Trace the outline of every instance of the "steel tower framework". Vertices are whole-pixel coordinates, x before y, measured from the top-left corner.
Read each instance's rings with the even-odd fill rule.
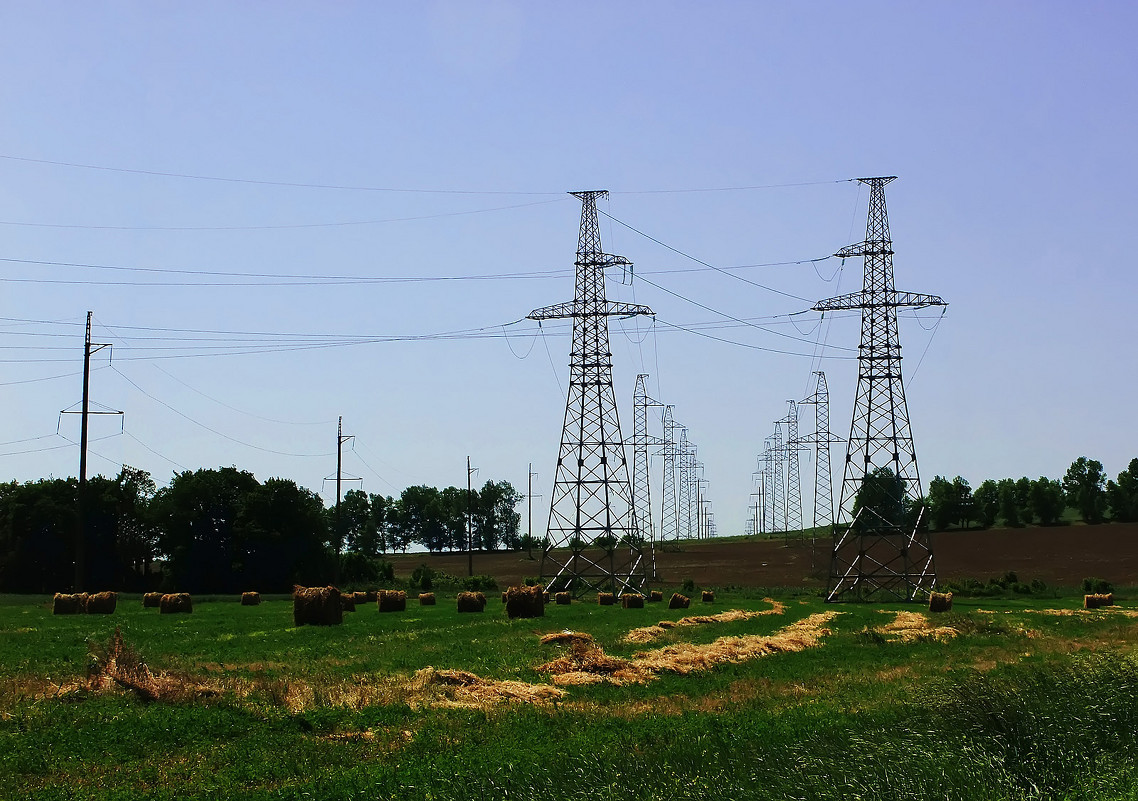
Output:
[[[677,452],[677,466],[679,490],[678,497],[679,532],[684,539],[692,539],[694,527],[693,513],[695,492],[693,483],[694,479],[694,458],[695,450],[687,438],[687,428],[681,428]]]
[[[903,384],[897,318],[897,309],[948,305],[938,296],[896,291],[894,283],[893,255],[884,188],[895,176],[858,179],[871,188],[865,241],[838,250],[835,257],[864,257],[863,290],[819,302],[813,308],[819,312],[860,309],[862,317],[858,381],[838,511],[839,523],[835,526],[827,600],[864,599],[879,596],[911,601],[930,592],[937,583],[932,545],[921,521],[925,509],[920,504],[922,493]]]
[[[773,501],[774,474],[774,462],[772,454],[773,446],[773,438],[765,438],[764,443],[764,449],[762,457],[763,485],[763,507],[764,533],[771,533],[776,532]]]
[[[663,425],[664,441],[662,453],[663,463],[661,524],[661,541],[674,541],[679,538],[679,524],[676,485],[677,456],[678,452],[674,429],[681,427],[673,419],[673,405],[665,405],[663,415]]]
[[[828,388],[824,371],[815,371],[816,385],[813,393],[798,403],[802,405],[813,405],[815,412],[815,432],[800,439],[801,443],[814,445],[815,455],[815,471],[813,517],[813,529],[833,525],[833,497],[831,471],[830,444],[844,441],[829,432],[829,401]]]
[[[603,191],[572,192],[582,203],[578,248],[575,261],[575,292],[573,301],[537,309],[526,316],[536,321],[572,318],[573,326],[569,384],[561,443],[557,460],[548,526],[548,542],[542,557],[541,576],[550,590],[569,590],[578,595],[602,589],[618,593],[625,590],[640,591],[645,581],[642,552],[632,514],[632,501],[624,443],[621,436],[612,377],[612,356],[609,345],[608,316],[653,315],[647,306],[610,301],[605,294],[605,269],[613,267],[627,268],[631,263],[626,258],[605,253],[602,248],[595,200],[608,194]]]
[[[794,400],[788,400],[789,409],[786,417],[781,420],[787,427],[787,437],[784,447],[787,463],[786,507],[787,532],[796,531],[800,537],[803,527],[802,502],[800,467],[799,456],[802,446],[799,436],[797,405]]]
[[[634,392],[633,473],[632,471],[633,524],[642,543],[646,541],[650,549],[650,574],[654,580],[657,576],[655,557],[655,545],[656,539],[652,516],[648,446],[664,445],[662,439],[648,435],[648,408],[653,407],[662,407],[661,403],[648,396],[646,389],[647,374],[638,374]]]
[[[787,532],[787,519],[785,489],[785,480],[786,476],[783,462],[784,450],[781,422],[776,420],[772,437],[771,453],[773,482],[771,490],[772,500],[772,511],[773,521],[772,532]]]

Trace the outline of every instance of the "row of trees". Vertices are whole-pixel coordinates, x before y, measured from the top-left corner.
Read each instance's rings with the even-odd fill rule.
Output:
[[[378,574],[377,556],[393,551],[405,551],[416,542],[431,550],[465,548],[468,513],[476,549],[520,548],[525,544],[519,536],[518,492],[507,482],[489,481],[478,491],[409,486],[398,499],[349,491],[337,516],[335,508],[326,508],[320,496],[288,479],[272,478],[260,483],[253,474],[232,467],[181,472],[160,490],[147,472],[124,466],[117,478],[94,477],[87,482],[84,501],[83,586],[89,588],[137,591],[161,586],[194,592],[233,592],[251,588],[267,591],[285,591],[294,583],[321,583],[342,575],[345,580],[374,580]],[[0,592],[52,592],[74,586],[76,546],[80,527],[78,481],[73,478],[0,484]]]
[[[986,480],[973,490],[965,479],[958,476],[951,481],[938,475],[930,482],[927,500],[929,523],[934,530],[943,530],[951,526],[988,528],[998,523],[1013,527],[1031,524],[1056,525],[1069,509],[1075,510],[1082,520],[1090,524],[1104,523],[1108,519],[1121,522],[1138,522],[1138,459],[1133,459],[1115,480],[1108,480],[1100,462],[1081,456],[1072,463],[1062,480],[1041,477],[1035,480],[1025,477],[1018,479]]]

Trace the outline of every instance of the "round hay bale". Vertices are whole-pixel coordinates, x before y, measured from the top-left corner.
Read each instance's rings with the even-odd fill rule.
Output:
[[[86,612],[87,597],[86,593],[72,594],[56,593],[53,597],[53,615],[76,614],[82,614]]]
[[[572,601],[572,595],[568,592],[557,592],[555,595],[555,603],[558,605],[570,605]]]
[[[159,592],[148,592],[143,594],[142,599],[142,604],[144,608],[159,608],[160,606],[163,593]]]
[[[342,623],[343,610],[341,605],[339,589],[334,586],[307,588],[296,585],[293,592],[294,614],[294,625],[298,627],[304,625],[338,625]]]
[[[486,599],[484,594],[480,592],[468,592],[464,591],[459,593],[457,597],[457,610],[459,613],[474,612],[483,612],[486,604]]]
[[[690,607],[690,598],[679,593],[673,593],[669,602],[668,609],[685,609]]]
[[[354,593],[341,593],[340,598],[340,604],[342,612],[356,612],[356,607]]]
[[[357,607],[368,603],[375,600],[373,599],[369,600],[367,592],[359,591],[351,593],[351,594]]]
[[[378,595],[378,591],[374,590],[369,590],[365,592],[365,599],[367,603],[373,603],[377,602]]]
[[[713,591],[702,591],[701,597],[702,603],[713,603],[715,600],[715,595]]]
[[[192,613],[192,600],[189,593],[174,593],[170,594],[163,594],[159,603],[160,614],[183,613]]]
[[[599,605],[612,606],[615,602],[615,597],[612,593],[604,592],[599,592],[597,596],[598,603]]]
[[[953,594],[951,592],[945,593],[931,592],[929,602],[929,613],[939,613],[951,611]]]
[[[432,606],[436,605],[437,601],[435,594],[430,592],[426,593],[420,593],[418,597],[420,606]]]
[[[406,592],[401,590],[380,590],[377,594],[377,607],[379,612],[401,612],[406,611]]]
[[[87,599],[86,610],[87,614],[113,614],[117,605],[117,592],[100,592],[89,595]]]
[[[621,595],[621,604],[622,608],[644,608],[645,599],[643,595],[636,593],[625,593]]]
[[[661,591],[650,591],[648,602],[663,602],[663,596]]]
[[[255,606],[261,604],[261,598],[258,592],[243,592],[241,596],[241,606]]]
[[[544,616],[545,600],[544,588],[540,586],[511,586],[504,594],[506,598],[506,611],[509,618],[532,618]]]

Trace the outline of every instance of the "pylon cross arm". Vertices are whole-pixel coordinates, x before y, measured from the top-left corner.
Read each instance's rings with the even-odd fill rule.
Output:
[[[575,301],[571,301],[536,309],[530,312],[526,317],[536,321],[591,316],[615,316],[628,317],[640,315],[654,316],[655,312],[645,305],[606,301],[602,308],[598,309],[594,307],[586,308],[586,304]]]
[[[860,291],[819,301],[811,309],[820,312],[843,310],[863,309],[877,307],[911,307],[920,308],[932,306],[944,306],[948,305],[941,297],[916,293],[891,291],[870,293]]]

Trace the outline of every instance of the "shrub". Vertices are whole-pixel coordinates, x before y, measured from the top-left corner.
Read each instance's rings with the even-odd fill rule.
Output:
[[[682,592],[687,593],[692,593],[695,591],[696,587],[694,580],[691,578],[685,578],[682,583],[681,588]]]
[[[413,570],[409,584],[412,588],[416,588],[424,592],[430,592],[433,588],[433,583],[435,576],[435,570],[424,563]]]
[[[496,581],[492,576],[484,575],[479,575],[466,578],[462,583],[463,588],[470,592],[481,592],[497,590],[498,586]]]
[[[1103,579],[1094,577],[1088,577],[1083,579],[1082,585],[1084,594],[1102,594],[1111,593],[1113,589],[1112,583]]]

